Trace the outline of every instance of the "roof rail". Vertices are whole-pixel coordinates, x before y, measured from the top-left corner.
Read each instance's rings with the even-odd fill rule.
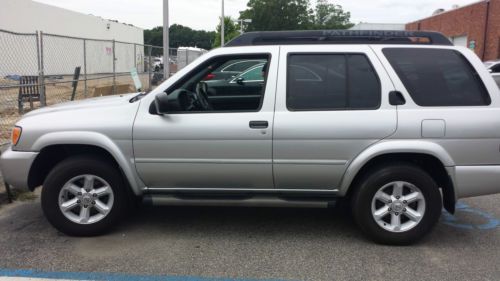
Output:
[[[453,45],[443,34],[437,32],[417,31],[398,31],[376,30],[319,30],[317,31],[283,31],[253,32],[245,33],[227,43],[225,47],[266,45],[323,44],[403,44],[438,45],[450,46]]]

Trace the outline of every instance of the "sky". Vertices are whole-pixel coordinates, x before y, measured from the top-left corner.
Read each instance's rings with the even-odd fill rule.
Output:
[[[351,12],[351,22],[356,23],[362,22],[377,23],[406,23],[430,16],[436,9],[441,8],[448,10],[454,5],[462,6],[477,2],[476,0],[358,0],[329,0],[333,3],[342,5],[344,9]],[[34,0],[36,1],[87,14],[91,14],[131,24],[146,29],[162,25],[162,6],[163,0],[43,0]],[[170,24],[181,24],[199,30],[215,30],[221,11],[221,0],[169,0],[170,16]],[[248,0],[225,0],[225,16],[239,17],[239,11],[245,10]],[[313,5],[316,0],[312,0]]]

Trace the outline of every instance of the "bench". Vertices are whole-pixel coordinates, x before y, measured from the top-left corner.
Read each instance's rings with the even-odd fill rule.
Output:
[[[46,85],[40,85],[39,76],[20,76],[20,83],[18,101],[18,111],[21,116],[24,112],[24,103],[29,102],[31,111],[34,107],[34,102],[42,102],[41,91],[43,88],[43,93],[46,93]],[[72,83],[72,87],[73,89],[71,97],[72,102],[75,98],[77,88],[81,70],[81,66],[75,67]],[[53,83],[48,83],[54,85],[58,83],[57,82]],[[45,100],[42,104],[44,104]]]
[[[34,108],[33,103],[36,102],[41,102],[41,98],[39,80],[39,76],[21,76],[19,81],[20,81],[19,93],[18,98],[18,111],[21,116],[24,112],[24,103],[29,102],[31,110]]]

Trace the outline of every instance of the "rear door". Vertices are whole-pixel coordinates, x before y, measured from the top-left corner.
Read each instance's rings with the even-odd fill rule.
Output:
[[[397,115],[396,107],[389,105],[388,95],[394,88],[381,64],[369,47],[360,45],[314,46],[282,46],[280,54],[280,65],[274,126],[273,163],[275,186],[279,189],[337,189],[349,163],[361,152],[369,146],[390,135],[396,130]]]

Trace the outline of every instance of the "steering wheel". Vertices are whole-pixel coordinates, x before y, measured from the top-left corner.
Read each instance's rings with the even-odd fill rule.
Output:
[[[204,110],[213,110],[213,108],[208,98],[208,87],[207,83],[202,81],[197,84],[196,91],[197,97],[199,102],[201,106]]]

